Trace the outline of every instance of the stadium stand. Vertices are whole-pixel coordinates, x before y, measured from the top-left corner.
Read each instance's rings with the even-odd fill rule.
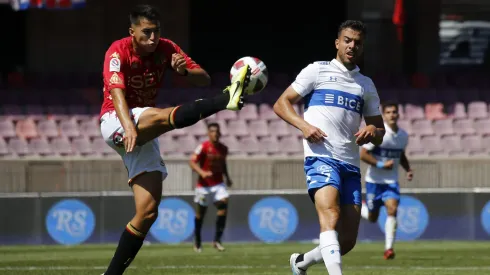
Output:
[[[483,75],[469,73],[464,75],[440,74],[427,81],[420,81],[414,84],[399,76],[381,75],[373,78],[377,86],[381,100],[398,100],[401,118],[399,125],[407,131],[411,137],[407,152],[411,156],[480,156],[490,154],[490,80]],[[115,155],[101,138],[98,123],[98,114],[100,110],[101,92],[97,89],[90,88],[95,81],[75,83],[73,87],[84,87],[79,89],[68,89],[63,90],[52,88],[46,78],[40,78],[42,83],[30,83],[32,87],[39,88],[0,89],[0,95],[4,99],[0,107],[0,158],[11,157],[50,157],[55,156],[106,157]],[[229,146],[232,155],[264,156],[280,154],[278,148],[288,148],[281,154],[294,156],[298,156],[302,154],[301,133],[278,118],[272,110],[272,104],[292,79],[292,75],[278,73],[270,75],[270,82],[264,91],[250,99],[251,103],[239,112],[224,111],[188,128],[176,130],[160,137],[162,156],[182,156],[189,155],[200,141],[206,140],[206,122],[216,122],[220,124],[223,135],[223,142]],[[200,97],[212,96],[217,88],[196,89],[187,87],[181,88],[164,87],[158,99],[157,106],[162,107],[177,104]],[[219,87],[228,81],[226,73],[217,73],[212,75],[214,87]],[[304,106],[300,104],[294,107],[301,114]],[[53,76],[48,79],[59,79],[63,76]],[[169,83],[165,86],[171,86],[177,83]]]

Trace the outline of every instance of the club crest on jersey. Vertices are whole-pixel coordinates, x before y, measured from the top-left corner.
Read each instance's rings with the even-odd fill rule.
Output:
[[[122,84],[122,82],[117,73],[115,72],[114,72],[110,79],[110,83],[111,85],[118,84]]]

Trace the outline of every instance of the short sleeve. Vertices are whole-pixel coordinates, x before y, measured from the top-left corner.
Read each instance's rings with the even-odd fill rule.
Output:
[[[303,97],[304,97],[312,91],[314,90],[319,70],[319,65],[314,63],[310,64],[301,71],[297,76],[295,80],[291,85],[291,86],[297,93]]]
[[[192,161],[197,162],[201,160],[203,151],[203,144],[199,144],[201,145],[198,145],[194,151],[194,153],[192,157]]]
[[[112,45],[106,53],[104,61],[103,70],[103,80],[109,92],[110,91],[115,88],[126,89],[124,81],[125,77],[124,74],[124,70],[127,65],[127,59],[122,55],[125,53],[117,48],[119,47]]]
[[[171,58],[172,54],[177,53],[181,55],[185,58],[186,62],[186,65],[187,69],[192,69],[201,68],[199,64],[198,64],[187,55],[177,44],[170,40],[167,40],[169,47],[166,47],[167,51],[167,53],[166,54],[168,59],[171,60]]]
[[[363,116],[367,117],[381,115],[380,108],[380,99],[377,92],[376,88],[373,82],[369,79],[369,83],[367,86],[363,96],[364,102],[363,112]]]
[[[375,145],[371,143],[366,143],[368,144],[364,144],[362,147],[368,151],[372,151],[375,147]]]

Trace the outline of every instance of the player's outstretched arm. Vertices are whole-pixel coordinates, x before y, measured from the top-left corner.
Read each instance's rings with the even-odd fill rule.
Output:
[[[310,142],[322,142],[327,135],[323,131],[318,128],[311,125],[298,115],[292,106],[302,99],[301,94],[297,93],[290,85],[283,93],[276,102],[273,107],[275,113],[282,119],[298,129],[303,132],[304,137]]]
[[[129,110],[125,97],[125,93],[123,89],[117,88],[111,89],[111,95],[114,106],[117,116],[120,121],[123,128],[125,132],[123,139],[125,147],[126,152],[132,152],[136,145],[137,141],[137,132],[136,127],[133,122],[131,118]]]

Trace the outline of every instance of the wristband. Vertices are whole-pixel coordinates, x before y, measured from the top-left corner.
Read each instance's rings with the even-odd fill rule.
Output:
[[[384,166],[384,162],[383,161],[379,161],[376,163],[376,167],[379,168],[383,168]]]

